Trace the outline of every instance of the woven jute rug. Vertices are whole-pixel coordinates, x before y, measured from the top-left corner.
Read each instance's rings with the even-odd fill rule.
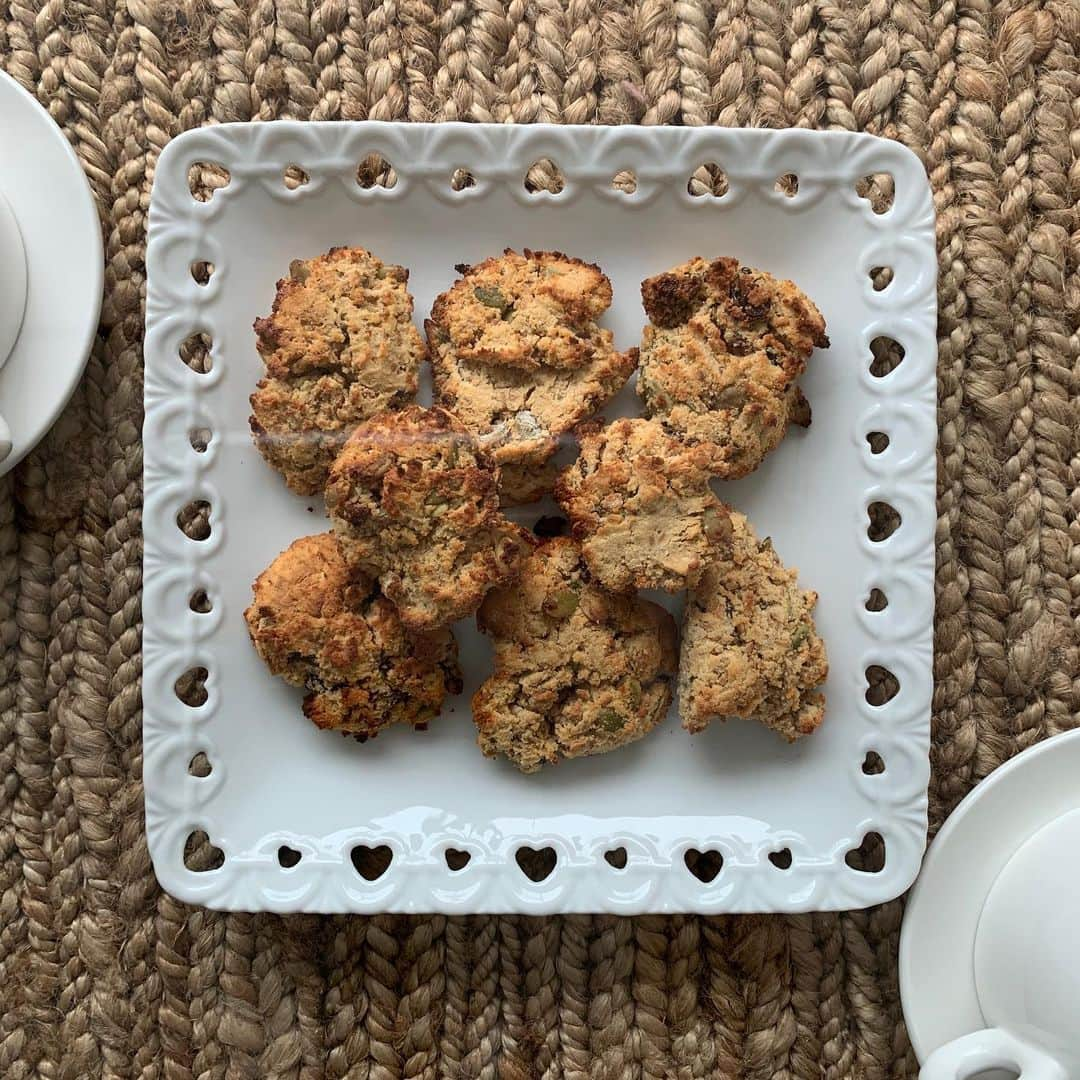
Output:
[[[936,193],[940,263],[940,459],[932,813],[934,828],[973,784],[1026,745],[1077,723],[1080,530],[1077,514],[1080,258],[1080,13],[1074,1],[923,0],[852,2],[538,0],[126,0],[7,0],[0,9],[0,62],[49,109],[78,151],[96,195],[107,240],[106,292],[100,330],[81,390],[45,444],[0,484],[0,1075],[6,1078],[433,1077],[905,1077],[917,1068],[902,1025],[896,972],[901,903],[843,915],[723,918],[288,918],[214,914],[181,906],[157,889],[142,831],[140,716],[141,343],[146,209],[157,153],[184,128],[216,121],[287,118],[443,119],[839,127],[898,138],[922,157]]]

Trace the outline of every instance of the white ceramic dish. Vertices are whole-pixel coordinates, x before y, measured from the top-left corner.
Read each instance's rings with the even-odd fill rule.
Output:
[[[49,429],[67,402],[83,372],[99,316],[103,281],[103,256],[100,224],[92,195],[78,159],[59,128],[38,102],[12,79],[0,71],[0,193],[9,208],[17,230],[24,260],[19,267],[10,225],[0,228],[5,265],[0,275],[4,298],[0,300],[0,413],[9,429],[10,452],[0,455],[0,475],[13,468]],[[10,302],[19,293],[26,302]]]
[[[1002,954],[985,935],[994,933],[993,925],[979,926],[987,909],[995,923],[1002,919],[987,903],[1006,870],[1035,836],[1080,808],[1080,733],[1079,729],[1039,743],[998,768],[960,803],[931,845],[906,910],[900,942],[899,975],[906,1025],[920,1062],[950,1042],[997,1023],[1025,1023],[1017,997],[1038,1001],[1038,985],[1019,985],[1002,970]],[[1041,881],[1046,888],[1047,911],[1029,910],[1017,921],[1012,938],[1063,922],[1058,916],[1067,912],[1073,938],[1058,938],[1063,963],[1075,955],[1075,895],[1052,888],[1056,874],[1050,866]],[[1032,947],[1030,976],[1035,984],[1043,977],[1051,988],[1053,973],[1038,968],[1039,949]],[[1072,849],[1058,845],[1058,857],[1074,864]],[[996,936],[1009,945],[1003,929]]]
[[[5,364],[13,349],[21,330],[27,297],[27,266],[25,249],[18,223],[10,206],[0,190],[0,369]]]
[[[145,786],[149,845],[161,884],[183,900],[227,908],[287,911],[795,911],[852,908],[894,898],[913,881],[925,843],[932,642],[935,452],[936,266],[931,198],[919,160],[897,144],[862,135],[696,129],[277,123],[204,128],[178,137],[159,159],[151,207],[146,341],[144,679]],[[813,358],[803,384],[815,412],[809,432],[794,432],[754,476],[724,490],[821,596],[817,618],[832,660],[827,721],[815,736],[791,747],[754,725],[732,721],[691,740],[672,717],[652,736],[615,754],[568,762],[529,778],[478,755],[467,697],[487,672],[489,649],[469,623],[458,626],[467,690],[423,736],[394,730],[363,746],[316,730],[299,715],[299,694],[267,675],[248,642],[242,615],[254,576],[297,536],[326,527],[318,501],[292,496],[252,449],[246,397],[262,371],[250,330],[292,258],[313,256],[336,244],[359,244],[409,268],[420,321],[459,261],[476,261],[507,246],[559,249],[600,263],[614,282],[610,323],[621,346],[637,342],[642,325],[640,279],[696,254],[729,254],[802,283],[826,315],[833,347]],[[185,837],[202,828],[225,854],[221,868],[197,873],[182,862]],[[203,204],[190,196],[188,170],[198,162],[223,164],[231,181]],[[886,839],[886,865],[878,874],[853,870],[844,858],[872,830]],[[881,215],[856,193],[857,180],[875,172],[895,177],[895,204]],[[730,184],[723,198],[690,197],[686,181],[707,161],[721,164]],[[540,158],[554,159],[566,179],[561,195],[528,193],[522,179]],[[211,503],[210,539],[191,541],[176,526],[177,511],[196,498]],[[871,375],[869,342],[889,334],[907,349],[903,362],[885,378]],[[394,857],[383,876],[371,883],[354,871],[351,849],[386,844]],[[211,373],[198,375],[178,359],[180,343],[195,331],[213,338]],[[896,673],[901,691],[882,707],[865,701],[866,669],[876,663]],[[880,544],[867,537],[867,507],[887,501],[902,514],[901,528]],[[194,710],[176,699],[174,681],[192,667],[208,669],[207,702]],[[556,865],[545,881],[530,881],[514,858],[523,846],[554,849]],[[375,152],[396,169],[396,187],[362,189],[356,165]],[[691,848],[720,852],[724,867],[710,884],[697,880],[683,860]],[[215,265],[208,285],[196,284],[189,267],[202,259]],[[207,778],[190,775],[188,763],[201,750],[213,766]],[[301,166],[309,181],[293,191],[282,181],[288,166]],[[892,266],[893,283],[875,292],[868,272]],[[460,167],[474,174],[476,185],[455,192],[450,177]],[[622,169],[637,174],[632,196],[611,186]],[[794,198],[773,189],[777,176],[798,174]],[[214,610],[191,611],[188,597],[205,588]],[[447,848],[470,852],[465,869],[449,870]],[[212,432],[208,451],[193,451],[189,431]],[[866,435],[886,431],[889,448],[873,455]],[[865,607],[874,587],[889,597],[884,612]],[[869,750],[881,754],[885,772],[862,771]],[[628,389],[609,413],[634,411],[636,400]],[[278,863],[282,844],[301,854],[292,868]],[[605,851],[626,849],[625,868],[609,866]],[[768,856],[786,848],[792,863],[782,870]]]

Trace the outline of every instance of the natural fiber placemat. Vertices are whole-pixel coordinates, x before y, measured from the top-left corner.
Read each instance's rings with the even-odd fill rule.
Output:
[[[666,2],[427,0],[11,0],[0,9],[0,58],[6,70],[38,95],[77,148],[100,204],[109,260],[101,328],[81,391],[47,442],[0,485],[0,719],[0,1074],[7,1078],[432,1077],[900,1077],[916,1069],[902,1025],[895,969],[900,903],[857,914],[749,918],[289,918],[214,914],[181,906],[157,890],[142,834],[140,671],[141,346],[145,216],[156,155],[172,135],[203,122],[287,117],[831,126],[897,137],[922,156],[935,187],[940,259],[940,463],[933,820],[935,826],[973,783],[1026,744],[1077,723],[1077,595],[1080,588],[1076,478],[1080,219],[1080,14],[1074,0],[1029,3],[983,0]]]

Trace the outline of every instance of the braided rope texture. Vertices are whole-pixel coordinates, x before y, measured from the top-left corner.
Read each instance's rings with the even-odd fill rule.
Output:
[[[141,424],[145,220],[156,156],[173,135],[208,122],[286,118],[804,126],[864,130],[901,140],[923,158],[934,188],[940,261],[939,496],[932,827],[989,771],[1033,742],[1078,723],[1080,275],[1080,11],[1073,0],[642,0],[2,0],[0,64],[43,103],[77,150],[96,196],[106,238],[107,272],[101,324],[83,384],[53,432],[0,486],[0,1075],[9,1078],[365,1078],[805,1078],[897,1080],[917,1069],[902,1023],[896,971],[901,904],[837,915],[696,918],[282,917],[218,914],[182,906],[157,889],[143,836],[140,738]]]

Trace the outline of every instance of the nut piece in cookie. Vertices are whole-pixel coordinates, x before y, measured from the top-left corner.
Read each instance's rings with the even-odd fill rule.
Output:
[[[811,410],[797,383],[814,348],[828,347],[824,320],[815,305],[790,281],[782,281],[730,258],[694,259],[642,283],[643,304],[650,321],[643,333],[640,374],[637,387],[649,416],[660,420],[671,435],[710,447],[714,475],[735,479],[752,472],[781,441],[791,423],[808,427]]]
[[[657,605],[631,595],[611,593],[598,585],[587,571],[578,543],[569,538],[554,538],[534,549],[525,559],[517,585],[491,591],[478,613],[478,625],[494,640],[495,672],[475,693],[472,704],[480,747],[486,756],[504,755],[526,774],[563,758],[606,752],[641,738],[661,722],[671,701],[671,681],[676,669],[676,627],[670,615]]]
[[[812,615],[818,594],[798,588],[797,571],[783,566],[768,539],[759,542],[744,515],[731,511],[732,538],[729,551],[709,566],[688,598],[680,659],[679,704],[684,728],[693,733],[701,732],[713,719],[734,716],[757,720],[792,741],[815,731],[823,719],[825,700],[817,689],[829,673],[824,643],[816,632]]]
[[[453,411],[495,456],[499,466],[523,465],[541,466],[557,451],[559,438],[600,408],[617,393],[637,364],[636,350],[616,352],[611,331],[600,327],[596,320],[611,305],[611,283],[597,267],[555,252],[507,251],[476,266],[458,266],[461,278],[435,301],[426,327],[438,403]],[[521,487],[509,500],[520,501]]]
[[[461,692],[456,642],[448,629],[425,634],[407,634],[391,602],[379,593],[373,580],[348,570],[336,539],[330,532],[298,539],[255,580],[253,604],[244,612],[252,643],[273,674],[307,690],[302,711],[318,726],[369,738],[396,722],[422,726],[439,714],[445,695]]]
[[[618,419],[606,427],[587,425],[579,432],[580,453],[577,461],[560,475],[555,493],[570,519],[591,573],[602,585],[617,592],[649,587],[675,593],[698,582],[708,559],[723,551],[732,533],[727,509],[709,489],[710,452],[704,445],[688,446],[666,433],[658,420]]]
[[[415,393],[419,366],[425,354],[423,342],[412,320],[413,300],[407,289],[408,270],[384,263],[361,248],[336,248],[314,259],[292,262],[288,279],[279,280],[271,314],[255,321],[256,344],[267,370],[251,397],[251,427],[257,447],[270,465],[282,473],[290,489],[302,494],[321,494],[330,464],[355,425],[383,410],[405,406]]]
[[[526,532],[503,517],[497,496],[498,470],[472,434],[447,410],[412,406],[402,412],[382,414],[357,427],[331,468],[326,491],[326,504],[348,565],[378,579],[382,592],[394,602],[405,626],[418,630],[441,626],[473,613],[491,587],[508,583],[517,573],[519,562],[531,541]]]

